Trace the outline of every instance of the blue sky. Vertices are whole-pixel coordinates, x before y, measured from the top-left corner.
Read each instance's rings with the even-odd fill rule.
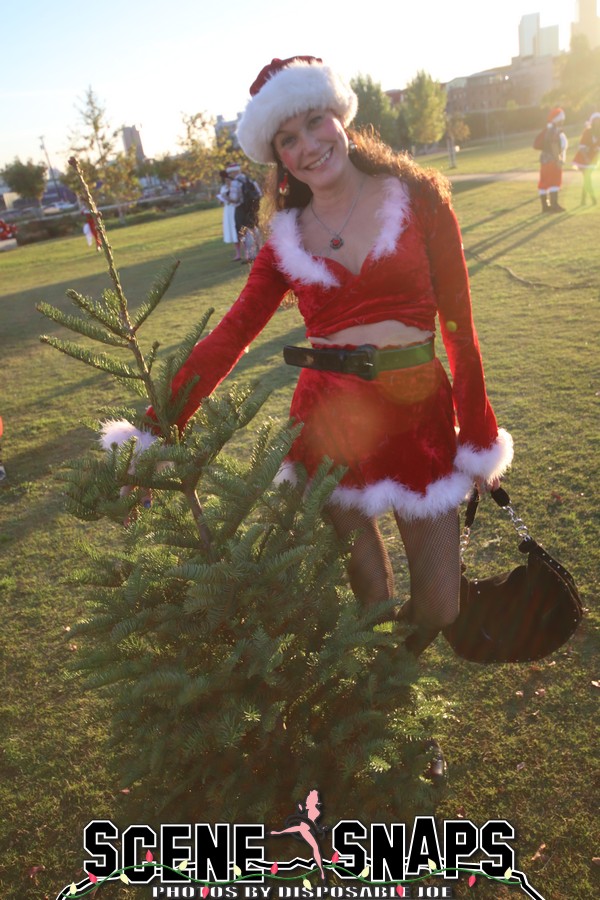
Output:
[[[14,158],[43,160],[39,137],[43,135],[53,165],[63,167],[85,90],[91,85],[115,128],[124,124],[138,126],[147,156],[176,151],[178,137],[183,134],[182,115],[201,111],[233,117],[248,100],[248,88],[261,67],[276,55],[315,54],[349,78],[360,73],[369,75],[385,89],[403,87],[422,68],[441,82],[492,66],[509,64],[518,51],[518,28],[521,15],[540,12],[542,26],[559,25],[561,49],[569,49],[570,23],[575,17],[575,0],[434,0],[394,0],[371,0],[367,3],[284,0],[116,0],[3,0],[0,19],[2,37],[0,99],[0,168]]]

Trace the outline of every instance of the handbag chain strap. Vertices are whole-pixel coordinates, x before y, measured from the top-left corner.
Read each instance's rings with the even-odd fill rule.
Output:
[[[510,518],[512,524],[519,538],[523,540],[530,538],[529,530],[521,518],[516,513],[511,504],[501,507],[506,510]]]
[[[463,528],[460,538],[459,550],[460,554],[460,559],[461,565],[464,561],[464,557],[467,550],[470,544],[471,532],[471,528],[465,525]]]
[[[523,521],[517,514],[511,504],[509,495],[502,487],[490,492],[496,504],[507,513],[520,541],[530,539],[529,530]],[[460,538],[460,562],[464,563],[464,556],[470,544],[471,534],[471,527],[474,521],[480,499],[479,489],[475,486],[469,499],[465,516],[465,523]]]

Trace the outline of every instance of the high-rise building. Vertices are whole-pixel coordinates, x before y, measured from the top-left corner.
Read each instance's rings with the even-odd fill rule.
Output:
[[[538,34],[535,55],[539,57],[546,56],[559,56],[559,29],[558,25],[545,27],[540,29]]]
[[[559,54],[559,30],[557,25],[545,27],[540,27],[540,13],[535,13],[522,16],[519,26],[519,58],[530,57],[555,56]]]
[[[145,160],[145,156],[139,131],[135,126],[123,126],[121,130],[124,147],[126,152],[130,150],[131,147],[134,147],[137,161],[141,163]]]
[[[532,56],[536,55],[535,51],[537,35],[540,29],[540,14],[536,13],[522,16],[519,26],[519,57]]]
[[[572,37],[583,35],[587,40],[591,49],[594,49],[600,46],[600,18],[597,14],[597,0],[577,0],[577,17],[576,22],[572,23],[571,30]]]

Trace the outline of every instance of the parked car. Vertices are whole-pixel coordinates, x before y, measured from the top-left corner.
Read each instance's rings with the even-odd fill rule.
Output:
[[[0,240],[6,240],[15,237],[17,231],[16,227],[6,222],[2,219],[0,219]]]

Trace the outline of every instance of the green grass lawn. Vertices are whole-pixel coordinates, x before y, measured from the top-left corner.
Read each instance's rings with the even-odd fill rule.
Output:
[[[588,610],[584,623],[570,644],[540,664],[483,668],[457,660],[441,638],[423,659],[449,709],[440,739],[450,761],[449,788],[439,810],[440,818],[466,817],[481,825],[489,818],[506,818],[515,826],[519,866],[546,900],[589,900],[600,895],[596,814],[598,672],[597,648],[600,543],[598,405],[599,395],[600,211],[578,207],[579,183],[574,183],[561,194],[569,214],[541,217],[534,182],[479,183],[475,180],[458,183],[454,194],[472,279],[473,301],[490,393],[499,421],[514,435],[517,456],[506,484],[530,532],[573,571]],[[58,474],[63,461],[88,451],[95,438],[88,425],[104,406],[131,402],[108,378],[41,345],[39,333],[61,333],[34,310],[40,299],[66,308],[65,290],[71,286],[90,296],[109,284],[102,256],[89,250],[82,235],[0,253],[0,279],[3,457],[11,481],[0,494],[0,597],[3,626],[0,638],[0,897],[49,898],[81,873],[83,828],[91,819],[110,818],[126,826],[128,796],[119,786],[106,750],[108,711],[95,695],[83,695],[69,664],[79,651],[68,630],[85,612],[85,594],[71,585],[70,574],[80,563],[78,543],[86,534],[105,541],[119,540],[114,527],[79,522],[64,513]],[[220,241],[220,210],[209,210],[115,230],[111,237],[130,304],[140,303],[159,268],[174,257],[182,260],[176,281],[147,327],[147,347],[158,338],[164,351],[171,349],[208,305],[217,308],[215,321],[227,310],[244,283],[244,270]],[[281,345],[302,340],[300,315],[293,309],[278,312],[234,374],[239,383],[260,379],[274,391],[265,414],[285,419],[296,374],[281,363]],[[470,570],[488,574],[516,563],[516,545],[509,527],[488,502],[481,511],[469,560]],[[520,143],[509,158],[488,147],[474,154],[469,172],[501,170],[537,154]],[[454,896],[518,897],[519,891],[479,881],[472,891],[461,881]],[[402,554],[387,520],[400,594],[407,590]],[[139,890],[103,887],[98,896],[139,896]],[[459,159],[460,172],[466,171],[467,152]]]

